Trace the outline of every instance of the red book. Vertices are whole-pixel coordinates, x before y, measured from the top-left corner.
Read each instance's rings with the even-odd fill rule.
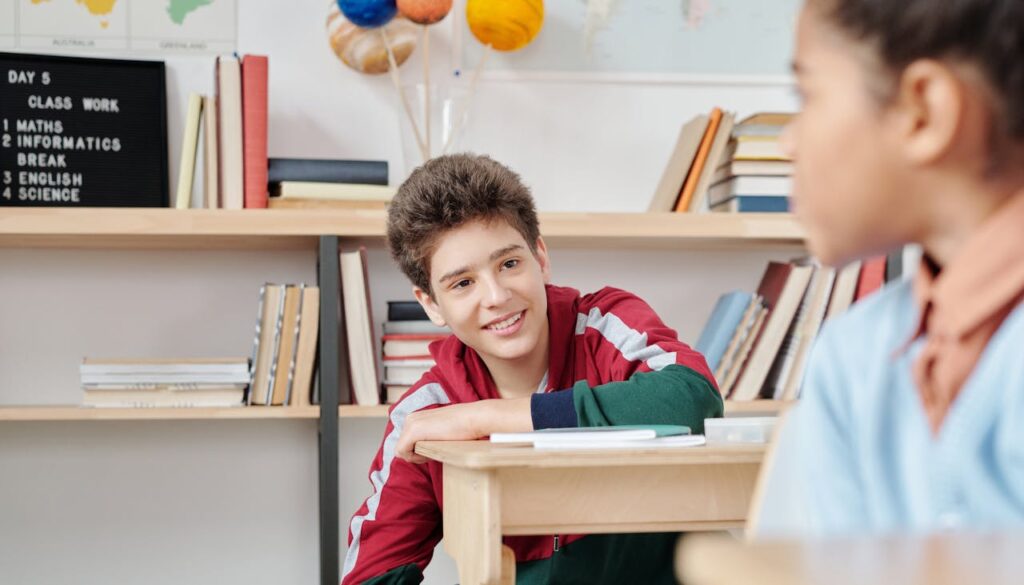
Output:
[[[244,146],[244,208],[268,208],[268,130],[268,57],[260,55],[245,55],[241,61],[243,142]]]
[[[881,254],[864,260],[862,264],[860,275],[854,300],[858,301],[881,288],[885,280],[886,258],[886,254]]]
[[[405,361],[414,360],[418,361],[423,360],[434,360],[433,356],[429,354],[423,354],[419,355],[397,355],[393,356],[385,355],[382,358],[385,364],[390,361]]]
[[[415,341],[430,340],[435,340],[447,338],[450,334],[385,334],[381,337],[383,341],[396,340],[411,340]]]

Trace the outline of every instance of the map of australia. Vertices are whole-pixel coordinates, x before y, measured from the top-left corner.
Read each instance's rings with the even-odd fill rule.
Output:
[[[109,25],[109,21],[106,17],[111,13],[117,0],[75,0],[79,5],[83,5],[91,15],[101,17],[99,21],[99,26],[106,29]],[[39,4],[49,2],[52,0],[31,0],[32,4]]]
[[[134,2],[127,0],[13,0],[23,7],[12,14],[14,23],[0,28],[0,46],[22,47],[27,49],[84,50],[147,50],[204,53],[219,53],[235,51],[237,0],[146,0]],[[0,13],[0,21],[6,19]]]

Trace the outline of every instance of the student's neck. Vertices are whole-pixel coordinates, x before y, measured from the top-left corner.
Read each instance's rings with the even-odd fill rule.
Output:
[[[945,184],[943,188],[931,192],[930,198],[934,203],[931,216],[920,239],[925,251],[939,267],[947,266],[984,222],[999,211],[1011,198],[1024,195],[1024,178],[1019,176],[981,184],[977,183]]]
[[[549,336],[546,326],[544,332],[535,349],[527,355],[517,360],[483,359],[498,390],[499,395],[503,398],[519,398],[532,395],[537,389],[548,370],[549,354]]]

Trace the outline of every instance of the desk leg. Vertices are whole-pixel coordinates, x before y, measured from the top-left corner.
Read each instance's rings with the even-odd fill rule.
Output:
[[[492,471],[474,470],[445,465],[443,473],[443,517],[445,549],[457,563],[461,585],[513,585],[515,581],[515,566],[512,551],[501,545],[500,487],[496,474]]]

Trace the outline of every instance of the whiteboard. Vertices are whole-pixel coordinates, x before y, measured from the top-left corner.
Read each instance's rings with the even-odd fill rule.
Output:
[[[592,8],[589,26],[587,0],[546,0],[544,26],[530,45],[518,51],[506,53],[490,51],[482,76],[564,80],[653,81],[667,82],[697,80],[749,83],[789,83],[796,15],[801,4],[801,0],[589,0],[608,7],[606,19],[596,18],[601,12]],[[457,75],[472,75],[484,54],[484,47],[472,36],[465,22],[464,5],[455,9],[453,67]]]

